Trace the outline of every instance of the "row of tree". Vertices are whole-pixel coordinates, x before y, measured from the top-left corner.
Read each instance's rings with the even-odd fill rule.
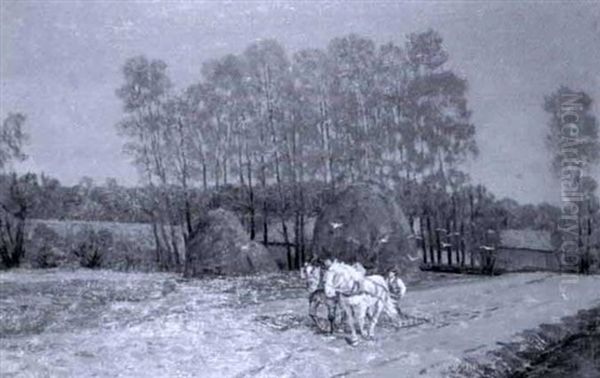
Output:
[[[192,234],[192,206],[189,196],[194,186],[205,188],[233,183],[240,188],[240,199],[245,204],[242,214],[253,239],[259,232],[265,244],[269,242],[269,219],[274,217],[280,220],[286,244],[292,244],[285,217],[293,216],[295,235],[302,235],[307,212],[304,189],[307,182],[322,182],[333,191],[341,185],[361,180],[420,182],[427,177],[437,177],[445,188],[455,179],[457,164],[477,151],[466,98],[467,82],[446,68],[448,56],[437,31],[410,34],[404,46],[389,43],[377,46],[372,40],[355,35],[332,39],[326,49],[306,49],[289,56],[283,47],[275,40],[264,40],[251,44],[242,54],[226,56],[204,63],[201,80],[178,92],[173,90],[165,62],[139,57],[128,60],[123,67],[124,83],[116,92],[123,102],[125,115],[118,128],[127,139],[126,148],[133,158],[145,183],[154,191],[156,201],[152,219],[157,226],[180,223],[185,225],[186,234]],[[272,184],[276,189],[275,195],[283,204],[288,193],[292,195],[291,207],[270,214],[268,197],[257,201],[256,190],[266,191]],[[174,220],[167,210],[176,204],[165,188],[179,186],[184,196],[181,210]]]
[[[467,246],[455,243],[460,250],[484,242],[486,231],[510,228],[558,229],[560,209],[546,204],[520,206],[512,200],[496,200],[484,187],[470,185],[468,176],[458,170],[461,160],[478,154],[466,99],[467,83],[445,67],[448,57],[439,34],[432,30],[409,35],[404,45],[387,44],[377,45],[369,39],[353,35],[333,39],[325,49],[305,49],[290,56],[274,39],[252,43],[243,53],[205,62],[200,80],[179,91],[173,88],[164,62],[139,56],[128,60],[123,67],[124,82],[116,92],[124,106],[124,115],[117,127],[126,140],[125,148],[139,170],[143,187],[126,189],[112,180],[98,187],[89,178],[70,188],[46,176],[6,174],[0,175],[2,212],[0,252],[11,265],[11,257],[21,254],[18,241],[23,237],[26,217],[148,222],[152,224],[161,266],[180,268],[178,245],[164,243],[182,228],[186,239],[193,233],[195,216],[209,207],[225,207],[238,213],[253,240],[259,235],[266,245],[270,244],[270,225],[278,221],[288,253],[290,269],[302,262],[292,258],[292,245],[297,256],[305,256],[305,224],[342,185],[367,179],[395,187],[414,230],[423,237],[430,262],[442,251],[436,229],[460,236]],[[10,161],[24,159],[22,145],[27,139],[22,126],[26,118],[20,114],[8,114],[0,131],[0,171],[5,172]],[[585,164],[591,165],[598,161],[598,122],[591,112],[591,99],[586,95],[581,96],[582,140],[579,151]],[[599,223],[595,181],[589,177],[578,178],[587,197],[580,215],[581,244]],[[546,99],[544,107],[551,115],[548,144],[559,162],[563,153],[559,97],[570,90],[562,87]],[[554,164],[556,173],[560,173],[560,164]]]

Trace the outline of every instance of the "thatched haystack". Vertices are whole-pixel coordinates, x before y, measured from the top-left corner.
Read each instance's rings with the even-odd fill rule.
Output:
[[[332,203],[325,207],[316,220],[313,237],[312,252],[314,256],[325,258],[332,257],[348,262],[361,262],[365,267],[381,272],[393,268],[404,274],[418,270],[417,252],[411,230],[407,220],[397,202],[394,195],[383,187],[372,183],[351,185],[335,197]]]
[[[209,212],[203,218],[199,220],[196,231],[188,245],[184,275],[186,277],[193,277],[205,274],[245,274],[257,272],[271,272],[279,270],[276,263],[264,246],[251,240],[234,214],[221,208]]]

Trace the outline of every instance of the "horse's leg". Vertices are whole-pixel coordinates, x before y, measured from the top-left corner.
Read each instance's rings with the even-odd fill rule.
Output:
[[[374,307],[372,303],[368,303],[366,310],[366,320],[370,322],[372,320],[374,311]]]
[[[352,313],[352,307],[347,301],[347,299],[342,299],[341,301],[343,305],[344,311],[346,314],[347,323],[350,329],[351,334],[349,342],[352,345],[356,345],[358,341],[358,339],[355,328],[354,321],[354,317]]]
[[[361,302],[361,303],[356,306],[358,314],[356,314],[359,327],[360,334],[367,339],[368,335],[365,329],[365,322],[366,314],[368,307],[367,299],[365,297]]]
[[[345,311],[339,311],[340,315],[339,324],[341,324],[343,328],[343,323],[344,325],[347,321],[346,311],[345,313]]]
[[[374,338],[374,334],[375,328],[378,322],[378,320],[383,310],[384,305],[380,299],[375,300],[374,308],[373,317],[370,324],[369,331],[369,336],[370,338]]]
[[[330,298],[326,298],[326,303],[328,311],[328,318],[330,326],[330,333],[333,333],[335,328],[335,323],[337,307],[337,300]]]
[[[317,318],[318,313],[319,299],[316,292],[315,292],[310,295],[309,302],[309,316],[314,322],[317,327],[317,328],[321,329],[320,325],[318,321],[318,316]]]

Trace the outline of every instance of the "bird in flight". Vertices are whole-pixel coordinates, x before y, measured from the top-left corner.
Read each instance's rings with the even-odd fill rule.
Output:
[[[331,226],[334,230],[343,226],[343,223],[341,223],[331,222],[330,224]]]

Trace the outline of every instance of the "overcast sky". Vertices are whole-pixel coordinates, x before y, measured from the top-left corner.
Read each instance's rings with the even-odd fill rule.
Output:
[[[441,32],[450,55],[450,66],[460,75],[467,78],[470,88],[468,96],[481,152],[479,157],[465,166],[476,182],[482,182],[499,197],[508,196],[524,202],[556,201],[560,190],[549,171],[549,157],[544,144],[547,117],[542,108],[543,97],[562,84],[587,92],[600,103],[600,2],[453,1],[437,2],[258,2],[62,1],[1,1],[1,118],[11,111],[25,112],[28,116],[27,129],[32,138],[27,150],[31,158],[21,168],[49,174],[68,184],[74,184],[84,175],[102,181],[107,177],[116,177],[121,183],[136,184],[137,176],[122,148],[115,126],[122,114],[115,90],[121,83],[121,66],[127,58],[140,54],[166,61],[172,78],[179,88],[198,80],[202,61],[229,53],[240,53],[249,43],[261,38],[277,38],[291,53],[306,47],[325,47],[331,38],[357,32],[380,43],[392,41],[403,45],[407,33],[433,28]],[[598,116],[600,107],[596,104],[594,110]]]

